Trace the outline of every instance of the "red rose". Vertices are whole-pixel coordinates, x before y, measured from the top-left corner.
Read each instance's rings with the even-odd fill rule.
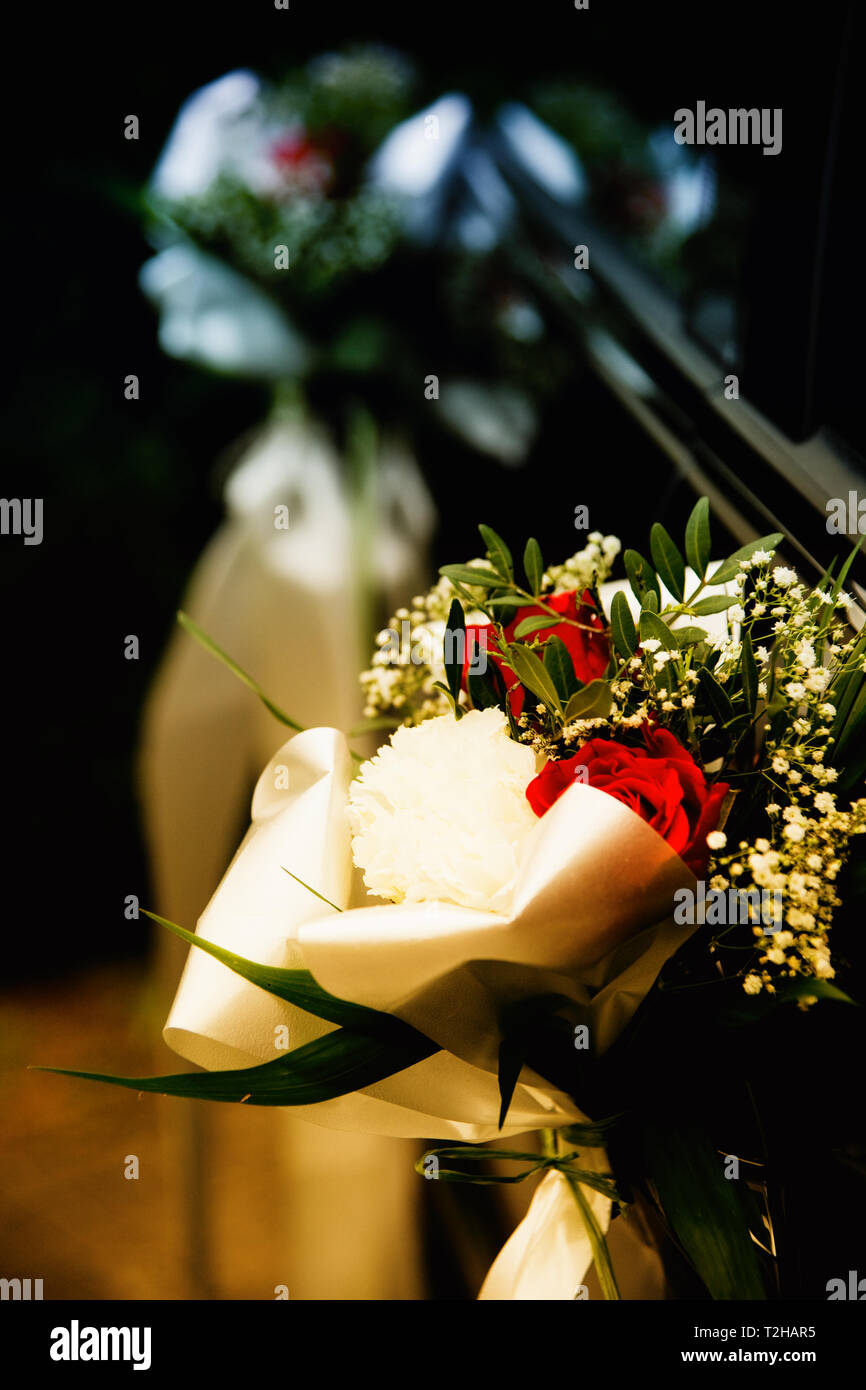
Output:
[[[537,816],[541,816],[572,783],[583,767],[582,781],[615,797],[637,813],[662,836],[699,879],[705,872],[709,855],[706,836],[717,827],[722,802],[729,788],[723,783],[709,784],[702,770],[669,730],[648,726],[643,730],[647,748],[627,747],[613,740],[592,738],[571,758],[548,763],[540,774],[529,783],[526,795]]]
[[[270,155],[281,174],[291,182],[298,182],[320,193],[324,193],[333,181],[334,173],[333,157],[327,138],[320,137],[316,142],[303,131],[292,130],[284,133],[271,145]]]
[[[560,637],[570,654],[577,679],[585,684],[604,675],[608,665],[610,651],[608,638],[603,623],[592,604],[590,594],[586,591],[579,607],[575,591],[567,591],[545,598],[546,605],[560,615],[596,629],[592,633],[564,622],[538,635],[545,641],[554,634]],[[492,660],[504,678],[512,712],[516,718],[523,712],[524,692],[514,672],[506,663],[495,647],[494,630],[490,624],[471,624],[466,627],[466,659],[464,669],[464,684],[467,667],[478,649],[487,643],[488,659]],[[513,619],[504,629],[505,641],[515,642],[515,631],[520,622],[529,617],[546,615],[545,609],[535,605],[528,605],[518,609]]]

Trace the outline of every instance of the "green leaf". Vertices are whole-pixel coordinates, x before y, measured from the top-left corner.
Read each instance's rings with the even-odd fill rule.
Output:
[[[464,659],[466,652],[466,638],[464,612],[459,599],[455,597],[450,606],[444,637],[444,663],[447,682],[456,708],[463,681]]]
[[[126,1077],[55,1067],[36,1067],[32,1069],[106,1083],[138,1091],[232,1103],[245,1101],[254,1105],[279,1106],[310,1105],[361,1090],[411,1066],[440,1050],[436,1044],[418,1034],[419,1042],[395,1044],[349,1029],[340,1029],[288,1053],[285,1057],[251,1068],[151,1077]]]
[[[628,660],[636,651],[638,643],[638,636],[627,599],[622,592],[618,592],[613,595],[610,613],[611,631],[615,647],[624,660]]]
[[[433,1156],[441,1166],[441,1161],[488,1162],[493,1159],[528,1163],[528,1167],[514,1175],[505,1175],[485,1173],[473,1173],[437,1166],[436,1176],[438,1180],[454,1183],[467,1183],[481,1185],[509,1185],[521,1182],[550,1165],[548,1160],[536,1152],[520,1151],[487,1148],[480,1145],[461,1144],[428,1150],[415,1162],[415,1172],[426,1176],[425,1162]]]
[[[757,704],[757,694],[758,676],[750,634],[744,627],[742,632],[741,643],[741,659],[740,668],[745,701],[750,714],[754,714]]]
[[[716,723],[722,728],[734,718],[734,709],[729,697],[725,691],[705,665],[699,669],[698,675],[701,687]]]
[[[500,1107],[498,1123],[499,1129],[503,1127],[516,1085],[525,1060],[525,1051],[522,1038],[516,1037],[504,1037],[500,1044],[498,1054],[498,1083],[500,1098]]]
[[[711,536],[709,516],[709,499],[702,496],[695,505],[688,519],[685,534],[685,553],[688,563],[700,579],[704,578],[711,554]]]
[[[432,688],[438,690],[446,696],[456,720],[459,720],[462,716],[463,712],[460,706],[455,699],[448,685],[439,681],[435,681]]]
[[[595,679],[571,697],[568,702],[565,713],[566,720],[605,718],[609,715],[613,701],[609,681]]]
[[[525,547],[523,563],[530,590],[534,596],[540,594],[543,580],[544,568],[540,546],[536,539],[530,538]]]
[[[292,719],[268,698],[257,682],[230,657],[183,611],[178,611],[177,619],[180,624],[202,647],[219,660],[260,699],[263,704],[278,721],[297,732],[304,732],[304,727]]]
[[[858,738],[861,726],[866,718],[866,682],[858,670],[851,673],[856,679],[854,699],[849,704],[844,727],[837,738],[834,753],[835,758],[844,760],[845,755],[851,743]]]
[[[514,621],[522,602],[518,597],[509,595],[486,599],[484,606],[485,612],[504,627]],[[488,610],[493,610],[492,615]]]
[[[683,626],[672,629],[672,632],[677,642],[678,647],[682,649],[689,646],[693,646],[706,641],[708,633],[703,629],[696,626]]]
[[[507,695],[506,684],[499,669],[494,661],[488,660],[485,672],[475,672],[469,667],[467,677],[467,692],[474,708],[481,709],[496,707],[506,709]]]
[[[503,576],[486,568],[455,564],[440,567],[439,574],[447,578],[456,585],[472,586],[492,589],[507,587],[508,583],[507,579]]]
[[[318,899],[337,912],[342,912],[343,909],[308,884],[302,879],[283,866],[281,866],[283,872]]]
[[[491,528],[481,523],[478,528],[486,547],[489,558],[497,571],[505,576],[510,580],[513,580],[513,563],[510,550],[502,538]]]
[[[664,650],[674,653],[678,652],[680,646],[672,629],[656,614],[646,609],[641,612],[639,623],[640,631],[640,638],[642,642],[651,639],[658,640]]]
[[[515,673],[520,681],[550,709],[562,714],[562,705],[552,678],[539,657],[527,647],[517,644],[508,644],[506,662]]]
[[[740,548],[724,561],[711,577],[709,583],[714,586],[719,584],[726,583],[735,578],[739,571],[739,561],[749,558],[755,551],[760,550],[772,553],[784,539],[782,533],[771,533],[771,534],[748,543]]]
[[[695,616],[705,616],[721,612],[740,602],[741,595],[715,595],[706,597],[688,605],[688,612]]]
[[[832,745],[836,744],[846,726],[850,713],[858,694],[865,684],[863,671],[855,668],[838,678],[827,692],[826,698],[837,708],[831,728],[830,740]],[[858,647],[862,646],[863,641],[866,637],[866,627],[864,627]],[[857,647],[852,655],[856,655]]]
[[[531,616],[521,620],[516,627],[513,634],[516,639],[521,639],[534,633],[561,624],[562,618],[557,616],[543,615],[541,616]]]
[[[853,999],[828,980],[802,976],[792,979],[780,980],[772,994],[762,990],[756,997],[746,995],[740,982],[736,982],[736,989],[727,1000],[718,1007],[718,1019],[723,1026],[737,1026],[759,1022],[782,1006],[798,1003],[805,998],[812,997],[820,1001],[842,1003],[859,1007]]]
[[[661,592],[657,577],[652,567],[639,552],[628,548],[624,553],[623,560],[631,588],[644,607],[646,596],[650,593],[654,594],[659,605],[661,601]]]
[[[563,705],[582,687],[582,682],[577,678],[570,652],[560,637],[552,635],[544,645],[544,665],[550,674]]]
[[[499,1121],[499,1129],[503,1126],[520,1072],[526,1060],[530,1046],[538,1041],[539,1030],[550,1016],[564,1006],[568,1007],[571,1002],[566,995],[551,993],[504,1003],[500,1008],[498,1020],[502,1036],[498,1057],[498,1078],[501,1103]]]
[[[590,1147],[602,1147],[607,1144],[612,1130],[623,1117],[623,1111],[596,1122],[576,1123],[559,1129],[558,1134],[568,1143]]]
[[[845,725],[835,745],[833,752],[834,762],[839,766],[840,776],[837,785],[838,791],[846,793],[855,787],[866,773],[866,740],[863,736],[864,724],[866,724],[866,683],[861,677],[855,698],[848,714]]]
[[[333,996],[323,989],[309,971],[261,965],[238,955],[205,939],[152,912],[142,909],[145,916],[171,931],[189,944],[210,955],[254,985],[318,1018],[386,1040],[413,1045],[424,1036],[395,1016]]]
[[[621,1297],[604,1235],[591,1207],[580,1189],[580,1182],[586,1180],[566,1171],[565,1175],[580,1211],[593,1255],[593,1264],[601,1286],[603,1295],[606,1300],[619,1300]],[[593,1186],[598,1184],[587,1184]]]
[[[841,591],[848,574],[858,553],[866,540],[866,535],[861,535],[857,543],[852,549],[845,561],[838,577],[833,585],[831,596],[835,607],[835,601]],[[819,587],[824,588],[824,582]],[[826,573],[830,576],[830,569]]]
[[[516,1151],[465,1144],[428,1149],[415,1163],[415,1171],[426,1176],[425,1161],[434,1156],[438,1161],[487,1162],[491,1160],[521,1162],[530,1165],[515,1175],[492,1174],[488,1172],[474,1173],[439,1166],[437,1176],[441,1181],[482,1185],[509,1185],[522,1182],[543,1169],[557,1169],[572,1179],[601,1192],[613,1202],[621,1199],[611,1176],[573,1167],[573,1161],[579,1156],[576,1152],[566,1153],[556,1158],[529,1151]]]
[[[671,1114],[643,1118],[641,1140],[647,1174],[656,1190],[664,1214],[684,1252],[714,1300],[765,1300],[766,1294],[744,1210],[737,1191],[737,1183],[724,1177],[724,1156],[715,1149],[701,1129]]]
[[[348,736],[352,738],[360,737],[368,733],[388,730],[392,731],[399,727],[401,721],[391,716],[379,716],[361,721],[350,729]]]
[[[650,536],[650,547],[653,563],[658,574],[669,590],[680,602],[684,597],[685,577],[685,562],[677,547],[664,527],[657,522],[652,525]]]

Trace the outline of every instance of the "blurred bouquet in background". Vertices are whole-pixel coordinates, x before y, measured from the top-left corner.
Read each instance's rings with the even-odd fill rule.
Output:
[[[165,248],[143,273],[143,286],[164,308],[162,343],[172,355],[189,356],[222,370],[279,378],[312,370],[313,359],[340,364],[370,363],[379,347],[380,319],[346,325],[353,307],[334,300],[352,290],[365,274],[380,271],[399,244],[404,216],[400,198],[371,181],[367,167],[374,150],[392,127],[407,116],[412,77],[408,63],[390,50],[372,48],[324,55],[273,87],[246,70],[229,73],[188,99],[154,173],[148,195],[152,237]],[[195,323],[193,286],[213,298],[209,321]],[[215,311],[221,291],[224,299],[221,317]]]

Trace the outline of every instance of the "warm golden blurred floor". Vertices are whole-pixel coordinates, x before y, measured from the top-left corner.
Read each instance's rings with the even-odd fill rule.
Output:
[[[191,1296],[188,1262],[183,1258],[180,1213],[181,1184],[167,1144],[162,1117],[173,1102],[160,1096],[139,1100],[136,1094],[26,1070],[33,1063],[145,1072],[152,1065],[152,1049],[142,1025],[147,1012],[136,966],[99,971],[57,984],[27,986],[3,997],[0,1063],[4,1121],[0,1143],[0,1185],[3,1213],[0,1256],[6,1277],[43,1277],[45,1298],[181,1298]],[[135,1153],[141,1162],[138,1181],[124,1178],[124,1158]]]
[[[164,1009],[141,965],[101,969],[62,983],[26,986],[3,996],[0,1065],[4,1123],[0,1140],[0,1277],[43,1278],[45,1299],[273,1298],[280,1284],[295,1298],[423,1298],[417,1234],[407,1228],[406,1211],[424,1188],[411,1169],[417,1146],[393,1140],[395,1162],[377,1192],[375,1138],[337,1135],[267,1109],[215,1106],[137,1093],[27,1070],[33,1062],[136,1074],[181,1070],[182,1065],[158,1040]],[[139,1158],[140,1178],[123,1177],[128,1155]],[[283,1178],[291,1162],[292,1181]]]
[[[524,1213],[535,1183],[495,1190],[455,1188],[426,1183],[413,1172],[421,1143],[327,1130],[270,1109],[189,1102],[29,1071],[28,1065],[43,1064],[140,1075],[183,1069],[181,1062],[159,1041],[166,1001],[161,971],[125,964],[94,970],[63,982],[27,985],[0,995],[0,1277],[43,1279],[44,1299],[273,1299],[278,1285],[300,1300],[472,1298],[500,1244]],[[632,1221],[618,1221],[610,1245],[625,1297],[639,1297],[657,1259],[642,1243]],[[139,1160],[138,1180],[123,1176],[131,1154]],[[431,1289],[428,1263],[441,1266]],[[590,1298],[601,1296],[591,1273]]]

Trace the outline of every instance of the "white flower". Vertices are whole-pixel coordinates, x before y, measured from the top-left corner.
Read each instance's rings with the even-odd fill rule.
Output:
[[[820,694],[830,682],[830,672],[822,668],[815,668],[810,671],[805,683],[807,688],[810,692]]]
[[[707,845],[713,850],[723,849],[727,842],[726,836],[724,832],[716,830],[708,834],[706,838]]]
[[[442,901],[490,911],[503,904],[516,870],[523,843],[537,821],[524,793],[536,770],[533,752],[509,738],[505,716],[498,710],[471,711],[458,721],[450,714],[396,730],[387,746],[363,766],[349,793],[353,857],[371,894],[398,902]]]
[[[796,574],[793,570],[783,567],[776,567],[773,571],[773,579],[775,584],[779,587],[786,587],[795,583],[796,579]]]
[[[642,650],[652,653],[658,652],[661,646],[661,642],[657,639],[650,638],[641,640],[641,646]]]
[[[815,664],[816,657],[814,647],[811,642],[804,639],[795,645],[795,653],[799,664],[805,668],[812,668]]]

